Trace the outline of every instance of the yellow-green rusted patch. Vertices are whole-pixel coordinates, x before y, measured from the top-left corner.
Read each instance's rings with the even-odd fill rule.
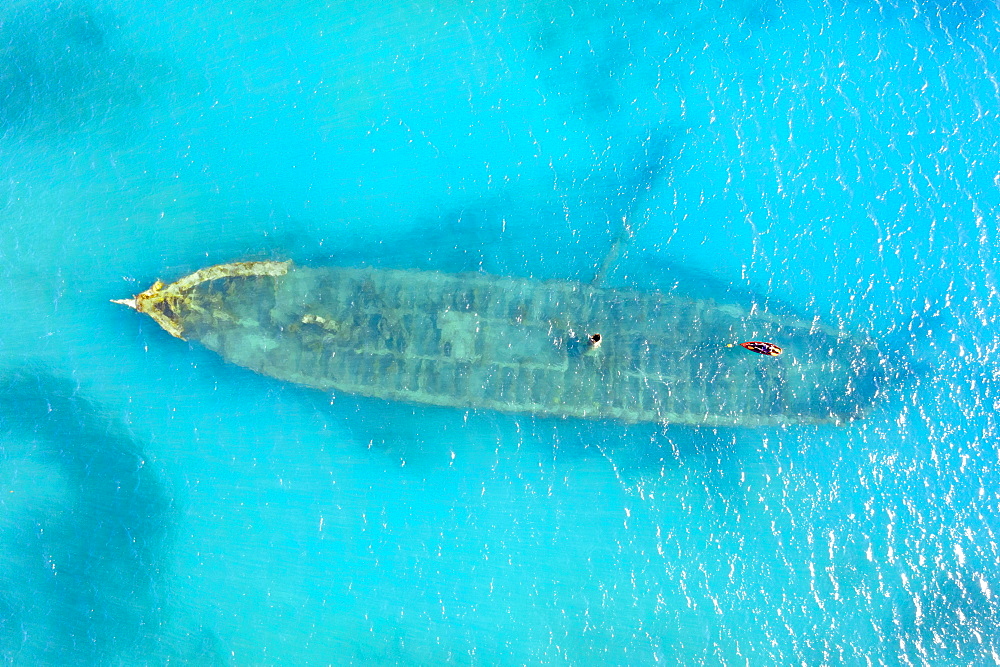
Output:
[[[281,276],[287,273],[291,262],[259,261],[257,262],[238,262],[208,267],[197,271],[168,285],[158,280],[148,289],[131,299],[112,300],[112,302],[128,306],[151,317],[166,331],[177,338],[184,339],[184,327],[178,314],[179,310],[178,306],[182,304],[190,308],[197,308],[190,301],[189,292],[198,285],[208,281],[226,278],[260,276]]]

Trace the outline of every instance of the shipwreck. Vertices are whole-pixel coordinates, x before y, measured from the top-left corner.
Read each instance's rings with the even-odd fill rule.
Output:
[[[843,423],[863,416],[876,403],[887,371],[876,344],[816,320],[784,317],[735,304],[690,298],[672,293],[609,289],[583,283],[411,270],[297,266],[289,262],[262,261],[225,264],[202,269],[170,284],[159,282],[134,298],[117,301],[148,315],[173,336],[198,342],[234,363],[265,375],[321,390],[465,409],[484,409],[544,416],[721,426]],[[737,345],[742,341],[773,341],[780,354],[753,354]]]

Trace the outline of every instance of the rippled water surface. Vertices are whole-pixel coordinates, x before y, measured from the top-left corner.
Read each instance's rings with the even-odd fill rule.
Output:
[[[671,665],[1000,664],[997,433],[997,210],[1000,203],[1000,6],[981,0],[626,2],[190,2],[12,0],[0,6],[0,554],[0,658],[11,665],[667,664]],[[878,342],[894,380],[866,418],[839,426],[733,429],[586,422],[414,406],[315,392],[252,374],[110,302],[214,262],[261,258],[591,281],[614,246],[605,284],[737,300],[792,317],[817,318]]]

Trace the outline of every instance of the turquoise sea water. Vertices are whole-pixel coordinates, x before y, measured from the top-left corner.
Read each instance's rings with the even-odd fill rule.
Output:
[[[1000,204],[1000,6],[983,0],[655,2],[190,2],[9,0],[0,7],[0,626],[0,657],[11,665],[675,664],[682,665],[1000,664],[998,377],[997,209]],[[214,262],[259,258],[591,280],[625,218],[636,232],[607,283],[741,298],[825,320],[876,339],[904,372],[868,418],[842,427],[707,429],[578,422],[426,408],[313,392],[254,375],[160,331],[153,323],[109,302]]]

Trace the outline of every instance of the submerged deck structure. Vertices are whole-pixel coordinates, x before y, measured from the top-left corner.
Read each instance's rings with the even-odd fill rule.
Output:
[[[789,319],[728,304],[667,293],[606,289],[573,282],[374,268],[304,267],[287,262],[244,262],[208,267],[168,285],[159,282],[134,298],[117,301],[149,315],[173,336],[198,341],[229,361],[268,376],[324,390],[433,405],[565,417],[722,426],[840,423],[861,417],[875,403],[886,371],[875,345],[815,320]],[[729,344],[748,340],[772,340],[784,349],[780,356],[763,356]]]

